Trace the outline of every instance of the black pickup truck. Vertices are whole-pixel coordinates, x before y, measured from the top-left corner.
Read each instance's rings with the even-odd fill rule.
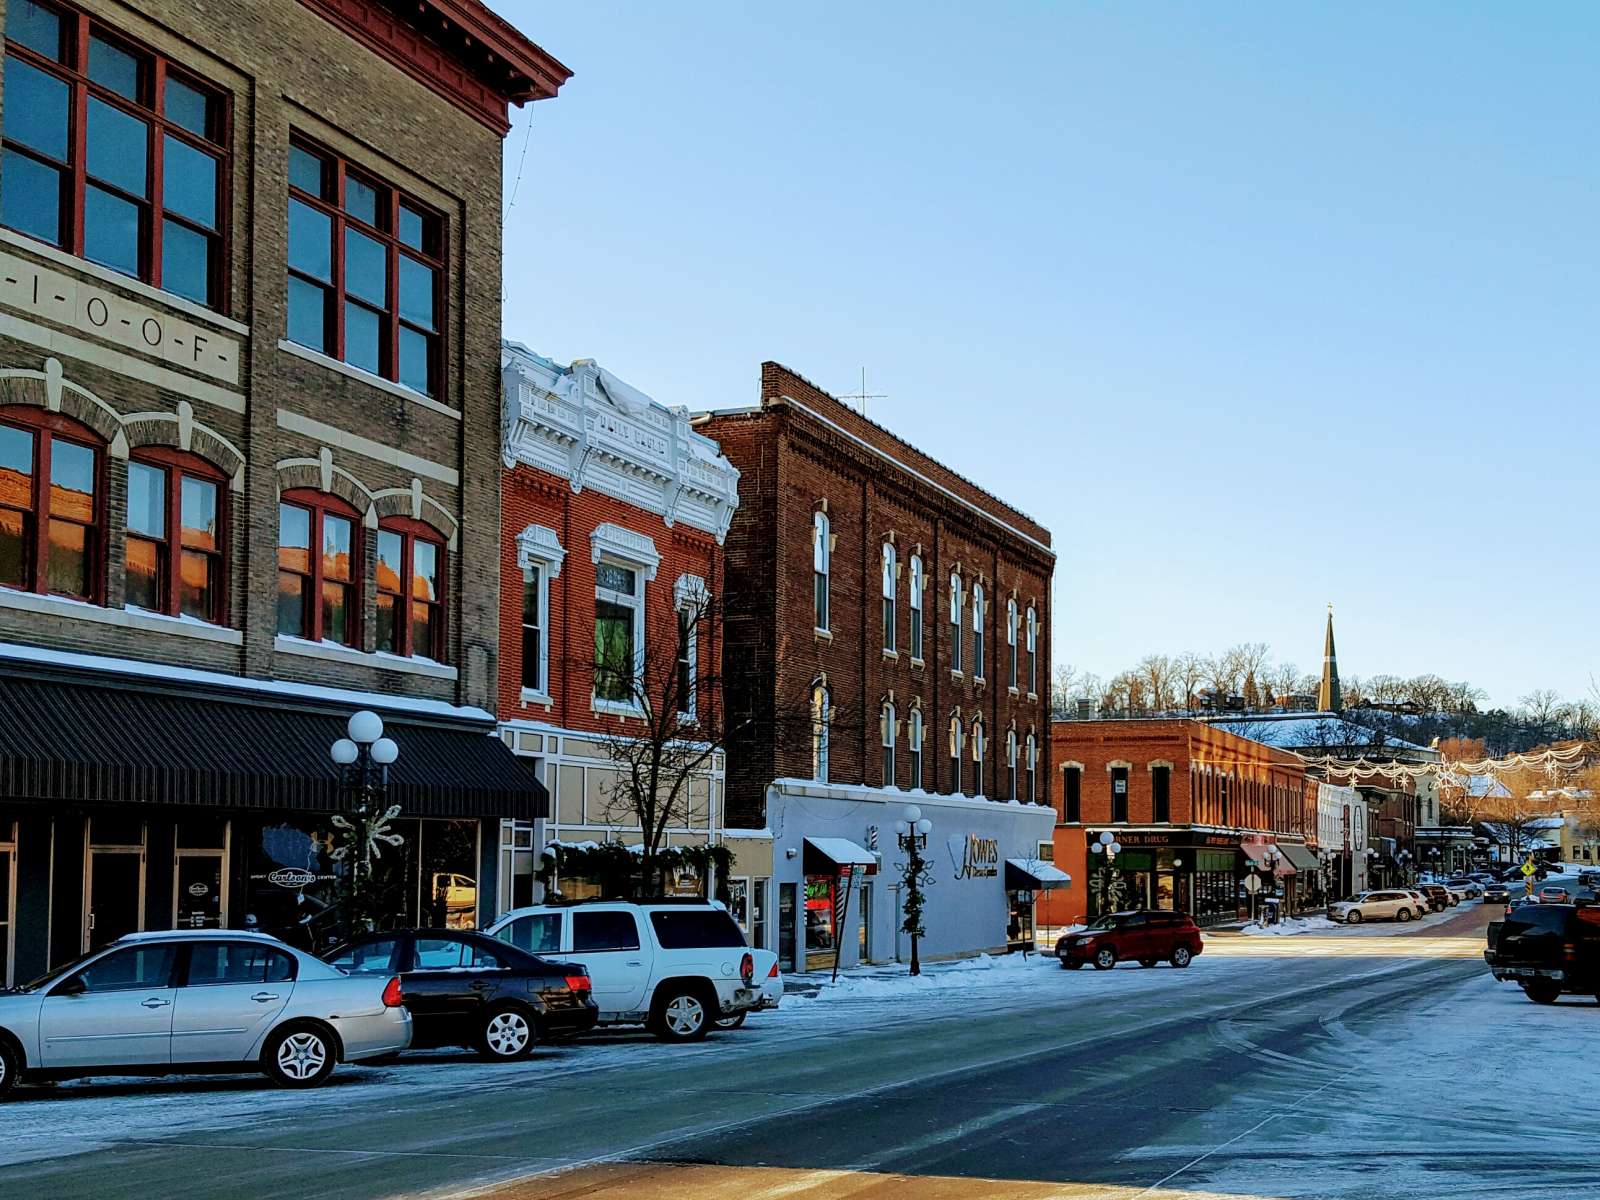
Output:
[[[1600,999],[1600,907],[1542,903],[1521,905],[1488,926],[1485,960],[1497,980],[1518,982],[1531,1000],[1543,1004],[1553,1004],[1562,993],[1594,994]]]

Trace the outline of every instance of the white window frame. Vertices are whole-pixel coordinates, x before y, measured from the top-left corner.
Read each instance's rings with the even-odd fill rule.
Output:
[[[960,714],[958,710],[951,715],[948,728],[950,759],[953,766],[951,784],[951,794],[961,794],[961,779],[963,764],[963,753],[965,745],[965,734]]]
[[[983,773],[986,748],[982,717],[980,715],[973,718],[970,738],[974,773],[974,781],[973,796],[979,798],[984,796],[984,784]]]
[[[566,553],[555,530],[534,524],[526,527],[516,536],[517,558],[526,585],[529,572],[535,569],[539,571],[539,599],[541,622],[538,653],[539,685],[530,689],[523,679],[519,697],[524,704],[533,701],[550,703],[549,646],[551,616],[549,602],[550,582],[559,577]]]
[[[1017,789],[1017,763],[1018,743],[1015,730],[1007,730],[1007,800],[1018,800]]]
[[[1018,626],[1019,614],[1015,598],[1009,598],[1007,604],[1007,636],[1009,660],[1009,678],[1008,685],[1011,691],[1017,691],[1019,682],[1018,671]]]
[[[923,626],[925,582],[922,559],[919,554],[913,554],[910,559],[909,605],[910,609],[910,653],[913,663],[920,663],[923,659]]]
[[[646,614],[648,586],[654,580],[661,558],[649,536],[609,523],[598,526],[591,535],[591,558],[598,572],[594,589],[596,605],[602,600],[632,609],[635,680],[643,677],[646,654]],[[634,572],[636,579],[635,595],[631,596],[600,587],[598,569],[603,564]],[[632,701],[617,701],[600,698],[591,685],[591,704],[594,711],[636,716],[643,712],[642,705]]]
[[[984,586],[976,582],[973,586],[971,607],[974,638],[974,652],[972,657],[973,677],[975,681],[984,681],[986,672],[984,634],[985,610],[986,601]]]
[[[813,524],[813,604],[814,626],[819,632],[831,632],[831,534],[829,518],[825,512],[819,510],[814,513]]]
[[[883,602],[882,622],[883,626],[883,650],[890,655],[897,653],[897,614],[896,605],[898,564],[896,551],[893,543],[885,542],[882,548],[882,575],[881,586]]]
[[[812,776],[814,781],[828,783],[829,767],[831,704],[829,689],[825,682],[820,679],[813,684],[810,704],[812,728]]]
[[[1037,696],[1037,643],[1039,626],[1036,609],[1030,603],[1026,613],[1026,646],[1029,659],[1029,675],[1028,695]]]
[[[896,756],[898,729],[896,707],[892,701],[884,701],[880,715],[880,737],[882,750],[883,786],[887,788],[897,787],[896,774]]]
[[[908,750],[910,773],[909,784],[911,790],[922,790],[922,770],[924,725],[921,707],[913,707],[908,720]]]
[[[705,612],[710,594],[703,578],[689,574],[679,575],[674,586],[675,615],[680,648],[686,649],[690,680],[687,708],[682,705],[683,695],[679,696],[679,717],[690,722],[696,721],[698,708],[699,661],[698,654],[698,618]],[[690,622],[686,647],[682,647],[682,620],[687,613],[696,618]],[[675,664],[685,661],[681,656],[675,660]]]
[[[949,614],[952,633],[948,657],[951,672],[956,675],[962,675],[962,644],[964,631],[962,626],[963,590],[960,573],[952,572],[949,581]]]
[[[1037,789],[1037,759],[1038,745],[1037,738],[1034,732],[1030,731],[1025,741],[1025,762],[1028,782],[1026,799],[1030,803],[1037,803],[1038,796]]]

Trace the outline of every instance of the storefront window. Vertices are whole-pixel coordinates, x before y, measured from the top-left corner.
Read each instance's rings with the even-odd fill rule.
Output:
[[[535,875],[537,863],[533,843],[533,827],[531,822],[501,821],[499,911],[503,913],[512,909],[533,904]]]
[[[835,925],[837,878],[832,876],[807,876],[805,884],[805,949],[808,956],[814,953],[831,952],[836,944],[837,930]]]
[[[451,821],[423,820],[421,826],[419,895],[420,923],[433,928],[474,928],[477,924],[478,827],[477,821]]]
[[[333,843],[320,818],[310,816],[292,823],[264,823],[240,830],[237,836],[244,858],[244,913],[254,917],[260,929],[300,945],[308,945],[308,937],[330,932],[337,914],[331,910],[335,900],[337,877],[332,857]]]

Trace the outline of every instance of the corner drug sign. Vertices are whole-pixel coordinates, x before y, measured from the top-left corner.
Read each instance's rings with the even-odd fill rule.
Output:
[[[974,833],[964,836],[952,835],[946,841],[957,879],[995,877],[998,873],[999,856],[998,839],[981,837]]]

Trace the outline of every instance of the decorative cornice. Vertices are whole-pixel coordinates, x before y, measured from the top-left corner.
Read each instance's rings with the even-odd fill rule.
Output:
[[[566,553],[555,530],[534,523],[523,529],[516,537],[518,569],[526,570],[536,562],[548,566],[550,579],[559,577]]]
[[[509,341],[502,350],[502,460],[509,471],[520,463],[566,479],[575,494],[589,487],[661,516],[669,528],[680,522],[711,534],[722,544],[738,502],[738,471],[709,438],[692,430],[686,409],[668,409],[587,359],[563,368]]]

